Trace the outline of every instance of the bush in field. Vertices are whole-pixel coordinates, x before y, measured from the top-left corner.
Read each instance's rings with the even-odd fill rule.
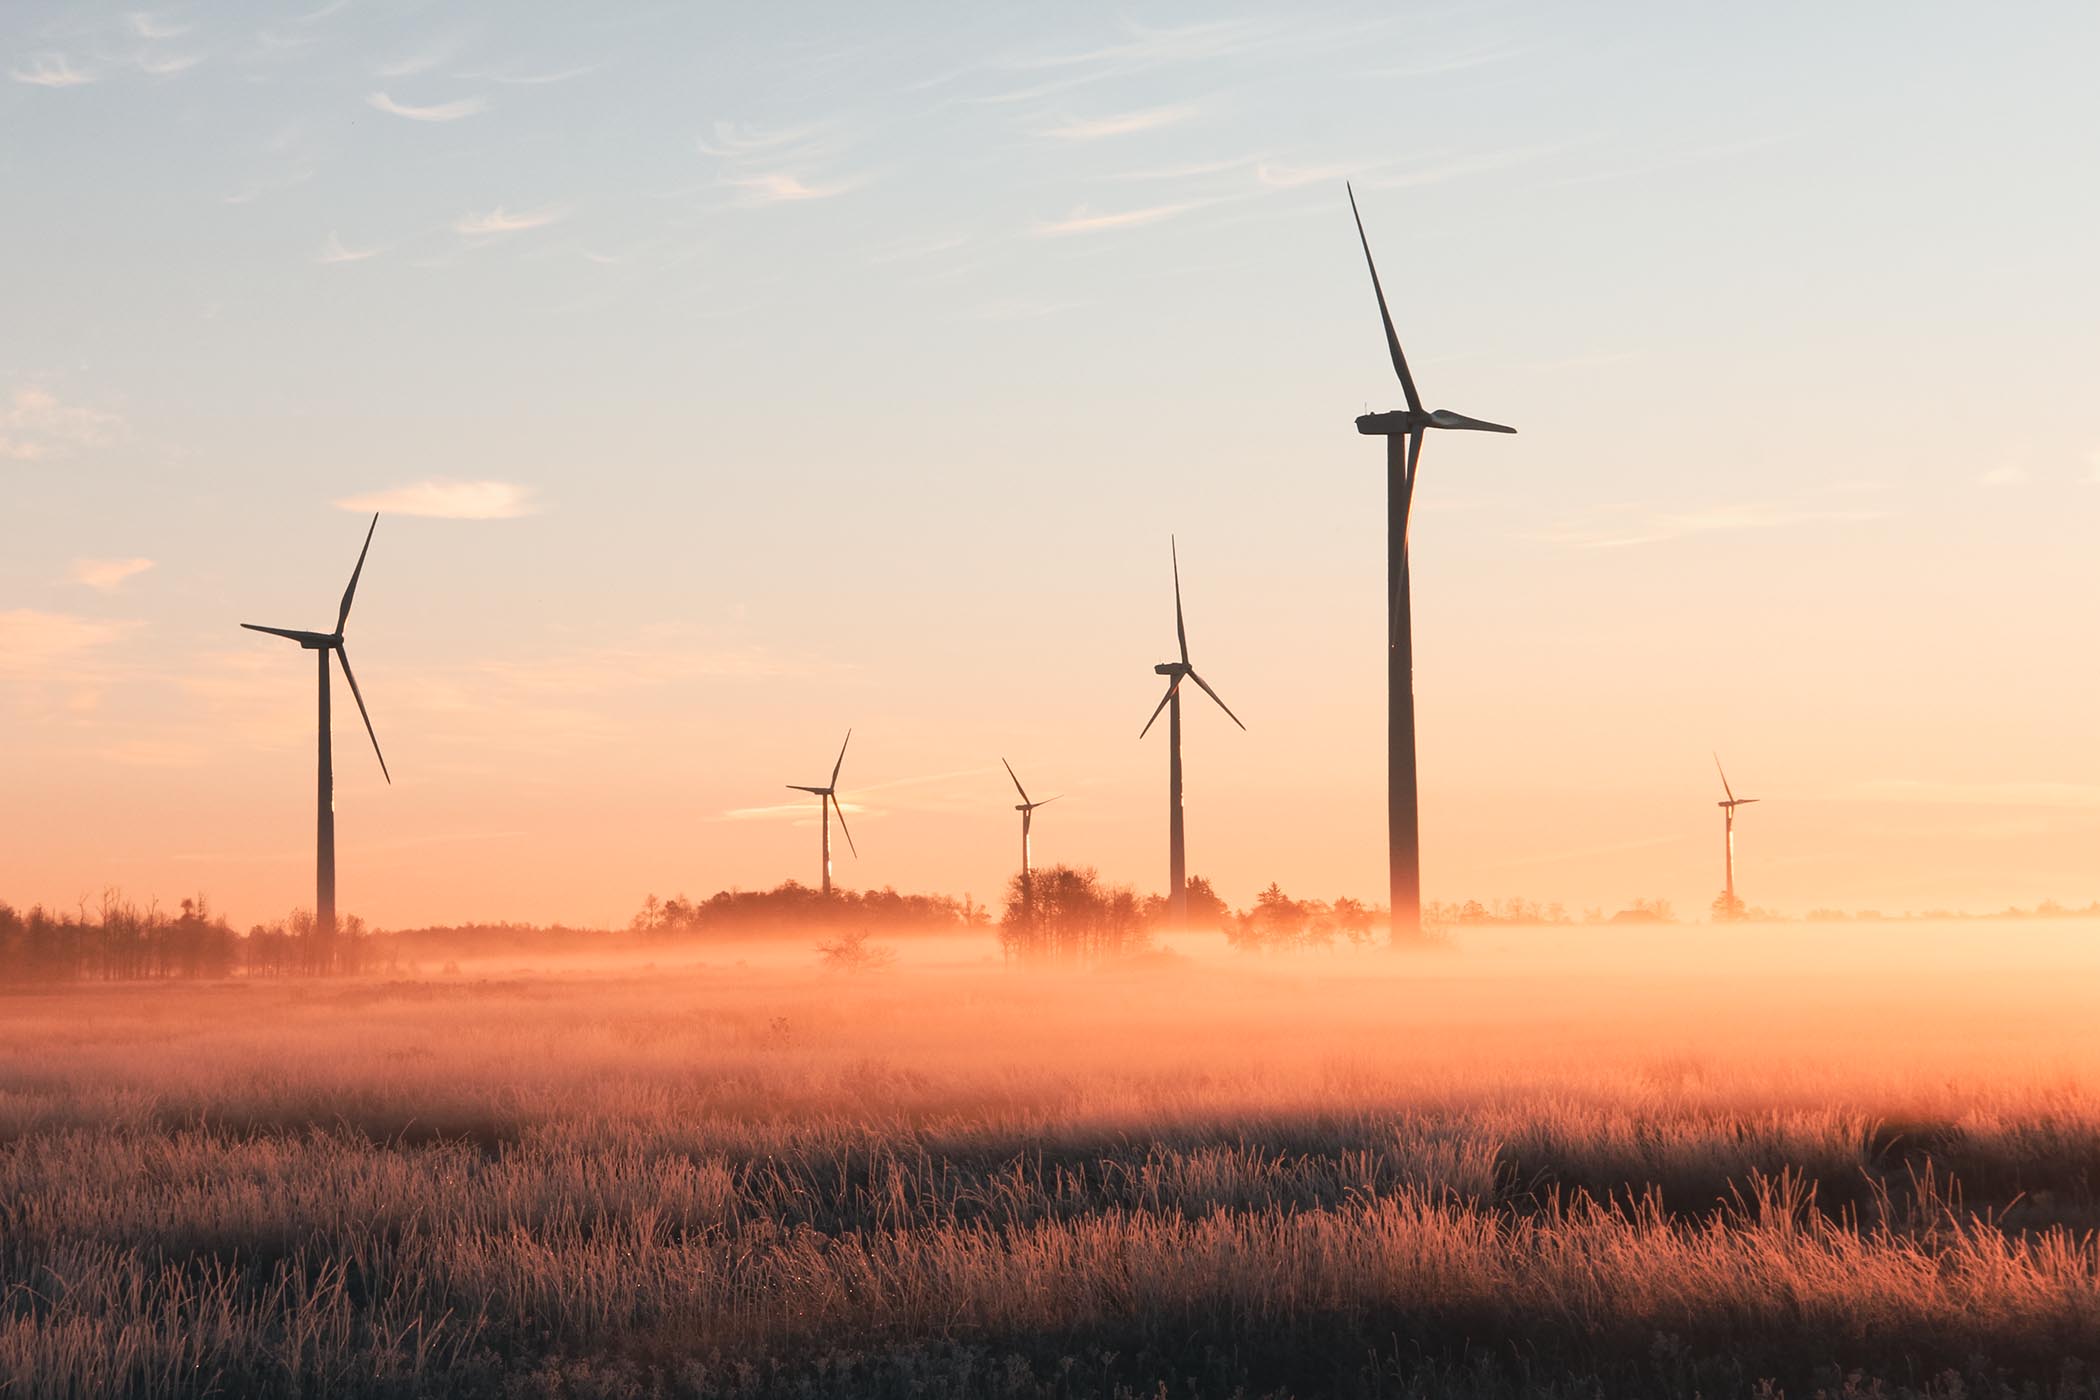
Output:
[[[1000,928],[1000,939],[1009,956],[1025,962],[1083,964],[1124,956],[1138,950],[1147,938],[1147,910],[1128,887],[1105,887],[1094,869],[1059,865],[1033,872],[1026,881],[1017,873],[1010,882],[1005,913]]]
[[[817,945],[823,964],[828,970],[852,973],[859,973],[883,969],[892,966],[896,959],[895,949],[869,943],[869,930],[861,929],[843,933],[831,942]]]

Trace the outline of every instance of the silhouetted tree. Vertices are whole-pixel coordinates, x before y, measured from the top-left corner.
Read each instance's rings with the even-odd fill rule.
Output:
[[[1010,880],[1005,913],[1000,928],[1001,943],[1011,958],[1028,963],[1084,964],[1127,955],[1142,946],[1146,936],[1144,909],[1128,887],[1104,887],[1094,869],[1059,865],[1034,871],[1026,890],[1018,873]]]

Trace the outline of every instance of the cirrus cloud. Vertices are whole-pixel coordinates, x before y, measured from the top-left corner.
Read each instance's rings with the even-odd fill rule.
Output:
[[[536,488],[510,482],[429,480],[337,500],[333,503],[337,508],[358,513],[377,513],[453,519],[510,519],[537,513]]]
[[[476,97],[462,99],[451,102],[421,106],[401,103],[382,91],[369,94],[366,100],[368,105],[384,113],[420,122],[447,122],[459,120],[485,111],[489,105],[485,99]]]
[[[76,582],[101,591],[113,591],[128,579],[154,567],[155,561],[141,557],[123,559],[98,559],[84,558],[73,561],[70,577]]]
[[[32,66],[25,69],[12,69],[9,75],[14,81],[29,85],[50,88],[64,88],[84,85],[95,81],[93,74],[74,69],[63,54],[43,54],[37,56]]]
[[[453,224],[454,231],[466,237],[484,237],[528,230],[549,225],[565,217],[567,210],[561,207],[549,207],[537,210],[513,213],[500,206],[486,214],[463,216]]]

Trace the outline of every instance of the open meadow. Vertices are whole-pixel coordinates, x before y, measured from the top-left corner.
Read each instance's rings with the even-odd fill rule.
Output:
[[[1230,955],[1199,939],[1095,972],[1026,973],[1000,965],[991,937],[900,943],[893,967],[847,974],[822,968],[808,941],[744,948],[680,944],[595,963],[523,958],[355,978],[65,987],[0,994],[0,1395],[741,1396],[2100,1394],[2100,1037],[2100,926],[2066,921],[1479,931],[1434,954]]]

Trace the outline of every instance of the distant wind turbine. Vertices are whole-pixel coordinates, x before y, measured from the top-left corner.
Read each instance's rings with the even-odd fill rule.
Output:
[[[853,842],[845,819],[836,797],[836,789],[846,747],[850,742],[851,732],[850,728],[841,747],[829,784],[822,786],[786,785],[791,789],[819,795],[822,823],[822,892],[827,899],[832,894],[832,850],[829,828],[831,812],[836,811],[841,829],[845,835],[852,853],[857,857],[857,848]]]
[[[1736,897],[1733,876],[1734,848],[1733,825],[1736,807],[1750,805],[1762,799],[1735,799],[1717,754],[1713,755],[1727,798],[1717,804],[1724,812],[1725,838],[1725,873],[1724,900],[1728,918],[1737,918],[1741,907]]]
[[[1193,680],[1244,732],[1245,726],[1200,675],[1195,672],[1190,662],[1178,575],[1178,546],[1170,535],[1170,552],[1173,562],[1177,640],[1180,660],[1156,665],[1154,673],[1171,678],[1165,694],[1140,733],[1141,740],[1164,709],[1169,712],[1170,760],[1170,871],[1169,916],[1176,929],[1187,925],[1187,885],[1184,836],[1180,689],[1184,679]]]
[[[375,513],[349,583],[341,599],[338,620],[332,633],[321,633],[241,623],[244,628],[290,639],[318,653],[318,770],[315,931],[325,938],[336,931],[336,892],[331,725],[331,677],[328,658],[333,652],[349,684],[387,782],[392,783],[347,656],[343,633],[378,517]]]
[[[1002,763],[1006,768],[1022,800],[1015,808],[1021,815],[1022,892],[1024,908],[1032,910],[1032,864],[1031,829],[1033,811],[1058,799],[1056,794],[1039,802],[1031,800],[1007,760],[1002,757]]]
[[[1388,437],[1388,570],[1389,644],[1388,779],[1390,900],[1394,942],[1421,939],[1420,835],[1412,678],[1411,604],[1407,536],[1409,513],[1425,431],[1429,428],[1514,433],[1515,429],[1443,410],[1425,411],[1391,319],[1351,189],[1348,193],[1379,305],[1387,345],[1407,403],[1406,410],[1364,414],[1355,419],[1359,434]]]

